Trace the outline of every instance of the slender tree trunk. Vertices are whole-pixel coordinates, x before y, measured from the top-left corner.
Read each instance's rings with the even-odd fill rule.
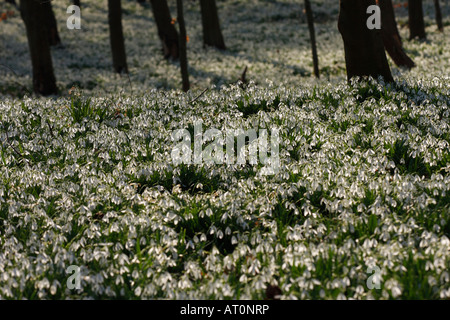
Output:
[[[178,45],[179,47],[178,33],[175,28],[174,23],[172,20],[169,8],[166,0],[151,0],[152,9],[157,26],[159,36],[162,42],[163,46],[163,52],[165,59],[169,58],[178,59],[179,53]]]
[[[438,28],[438,30],[442,32],[444,31],[444,27],[443,25],[441,9],[440,5],[439,0],[434,0],[435,8],[435,12],[436,20]]]
[[[36,1],[43,7],[44,17],[43,21],[47,23],[48,41],[51,46],[55,46],[61,44],[61,42],[58,31],[56,19],[53,11],[51,2],[49,1],[43,2],[45,1]]]
[[[48,95],[57,94],[56,80],[54,74],[51,54],[48,39],[47,26],[43,23],[45,15],[45,7],[35,0],[20,0],[20,9],[22,18],[25,23],[29,47],[33,71],[33,89],[36,94]]]
[[[408,0],[409,23],[410,35],[410,40],[417,37],[420,39],[425,39],[426,37],[424,18],[422,0]]]
[[[386,81],[393,82],[393,79],[384,49],[381,31],[376,29],[371,30],[367,28],[366,22],[368,17],[366,13],[367,8],[371,5],[375,5],[375,0],[340,0],[340,9],[338,21],[338,27],[344,42],[345,56],[348,80],[356,76],[361,77],[371,76],[376,79],[381,75]]]
[[[180,65],[182,80],[183,91],[187,92],[190,88],[188,69],[187,54],[186,44],[187,40],[187,35],[185,26],[183,8],[183,4],[182,0],[177,0],[177,17],[179,25],[180,32],[179,37],[179,45]]]
[[[409,69],[413,68],[415,64],[409,56],[406,53],[403,48],[401,37],[398,30],[396,21],[395,16],[392,0],[379,0],[379,5],[381,10],[382,28],[382,37],[385,49],[396,64],[401,67],[405,67]]]
[[[203,39],[204,45],[214,46],[219,49],[226,49],[226,48],[221,30],[219,21],[218,12],[215,0],[200,0],[201,11],[203,31]]]
[[[314,73],[317,78],[321,77],[320,76],[319,71],[319,63],[318,58],[316,41],[314,24],[313,15],[310,2],[309,0],[305,0],[305,8],[310,36],[312,51],[314,69]]]
[[[108,9],[109,15],[108,15],[110,31],[110,40],[114,71],[120,74],[121,72],[128,73],[127,61],[126,60],[126,55],[122,25],[122,15],[121,0],[108,0]]]

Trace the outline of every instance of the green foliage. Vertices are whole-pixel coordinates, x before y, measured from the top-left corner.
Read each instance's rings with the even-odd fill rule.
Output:
[[[99,122],[102,122],[107,119],[111,117],[106,107],[99,107],[94,105],[91,98],[83,99],[79,97],[71,97],[71,103],[69,109],[74,123],[80,123],[86,119],[95,120]]]
[[[280,97],[276,96],[272,102],[269,102],[264,99],[260,102],[259,103],[249,102],[249,98],[248,97],[244,100],[240,100],[236,102],[238,111],[242,112],[244,117],[246,118],[254,114],[256,114],[260,111],[264,111],[266,112],[273,111],[277,109],[280,103]]]
[[[428,177],[431,175],[431,171],[429,165],[426,164],[422,156],[419,154],[414,157],[411,155],[411,151],[407,141],[399,139],[390,144],[386,144],[388,151],[387,155],[390,160],[394,161],[395,165],[399,169],[401,173],[406,173],[417,174]]]

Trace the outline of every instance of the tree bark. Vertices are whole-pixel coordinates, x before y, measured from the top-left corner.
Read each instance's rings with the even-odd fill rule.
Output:
[[[318,58],[316,41],[314,24],[313,15],[310,2],[309,0],[305,0],[305,8],[307,19],[310,36],[312,51],[314,69],[314,73],[317,78],[321,77],[320,76],[319,71],[319,63]]]
[[[376,79],[381,75],[387,82],[393,82],[393,79],[384,49],[381,31],[376,29],[371,30],[367,28],[366,22],[368,17],[366,13],[367,8],[371,5],[375,5],[375,0],[340,0],[340,9],[338,21],[338,28],[344,41],[345,56],[348,80],[354,77],[372,77]]]
[[[215,0],[200,0],[201,11],[203,32],[203,39],[204,45],[214,46],[215,47],[222,50],[226,49],[226,48],[221,30],[220,25],[217,8]]]
[[[385,49],[396,64],[401,67],[405,67],[409,69],[413,68],[415,64],[412,60],[406,53],[403,48],[401,37],[398,30],[396,21],[395,16],[392,0],[379,0],[379,5],[381,10],[382,30],[382,37]]]
[[[177,16],[179,27],[179,44],[180,66],[182,78],[182,83],[183,91],[187,92],[190,88],[188,69],[187,54],[186,44],[187,40],[187,35],[185,26],[183,8],[183,4],[182,0],[177,0]]]
[[[29,47],[33,71],[33,89],[36,94],[48,95],[57,94],[56,80],[54,74],[52,60],[49,43],[47,28],[46,24],[41,22],[45,20],[45,7],[35,0],[20,0],[20,9],[22,18],[25,23]]]
[[[440,5],[439,0],[434,0],[435,8],[435,12],[436,20],[438,28],[439,31],[442,32],[444,31],[444,27],[443,25],[441,9]]]
[[[152,9],[155,21],[157,25],[158,34],[162,42],[163,48],[163,52],[165,59],[169,58],[178,59],[179,55],[179,51],[178,46],[179,46],[178,33],[175,28],[174,24],[172,20],[169,8],[166,0],[151,0]]]
[[[55,46],[61,44],[61,41],[59,35],[57,26],[57,22],[53,11],[51,2],[49,1],[45,2],[41,1],[40,4],[43,8],[44,15],[44,19],[43,21],[47,23],[48,41],[51,46]]]
[[[424,18],[422,0],[408,0],[409,25],[410,33],[410,40],[417,37],[420,39],[425,39],[426,37]]]
[[[128,73],[127,61],[126,60],[126,55],[122,25],[122,15],[121,0],[108,0],[108,16],[110,32],[110,40],[112,55],[113,65],[115,72],[119,73]]]

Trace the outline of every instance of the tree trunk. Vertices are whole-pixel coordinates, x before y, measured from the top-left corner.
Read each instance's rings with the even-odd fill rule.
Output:
[[[128,69],[126,59],[126,55],[123,32],[122,27],[122,15],[121,0],[108,0],[108,16],[110,31],[110,40],[114,71],[120,74],[121,72],[128,73]]]
[[[179,53],[178,45],[179,45],[178,35],[171,17],[170,11],[166,0],[151,0],[152,9],[157,26],[159,36],[162,42],[163,46],[163,52],[165,59],[169,58],[178,59]]]
[[[73,0],[73,5],[75,5],[79,7],[81,6],[80,0]]]
[[[444,31],[444,27],[443,25],[441,9],[440,5],[439,0],[434,0],[435,8],[435,12],[436,20],[438,28],[439,31],[442,32]]]
[[[314,69],[314,73],[317,78],[319,78],[320,77],[319,72],[319,63],[318,58],[316,41],[314,24],[313,15],[310,2],[309,0],[305,0],[305,9],[307,17],[308,25],[310,36],[312,51]]]
[[[361,77],[371,76],[376,79],[381,75],[387,81],[392,82],[393,80],[385,52],[380,30],[375,29],[371,30],[367,28],[366,22],[367,18],[366,10],[371,5],[375,5],[375,0],[340,0],[340,9],[338,21],[338,29],[342,36],[344,44],[347,73],[348,80],[356,76]]]
[[[20,9],[22,18],[25,23],[29,47],[33,71],[33,89],[36,94],[48,95],[57,94],[56,80],[54,74],[46,24],[43,24],[45,13],[45,7],[35,0],[20,0]]]
[[[226,48],[221,30],[219,20],[217,8],[215,0],[200,0],[201,11],[203,31],[203,39],[204,45],[214,46],[215,47],[222,50],[226,49]]]
[[[180,65],[182,80],[183,91],[187,92],[190,88],[188,69],[187,54],[186,44],[187,40],[187,35],[185,26],[183,8],[183,4],[182,0],[177,0],[177,17],[179,25],[179,45]]]
[[[61,44],[61,42],[58,31],[56,19],[53,11],[51,1],[46,1],[48,2],[40,2],[40,4],[43,8],[44,15],[44,19],[43,21],[47,23],[48,41],[51,46],[55,46]]]
[[[408,0],[409,25],[410,33],[410,40],[417,37],[420,39],[425,39],[426,37],[424,18],[422,0]]]
[[[398,30],[396,21],[395,16],[392,0],[379,0],[379,5],[381,10],[382,30],[382,37],[385,49],[396,64],[401,67],[405,67],[409,69],[413,68],[415,64],[403,49],[401,37]]]

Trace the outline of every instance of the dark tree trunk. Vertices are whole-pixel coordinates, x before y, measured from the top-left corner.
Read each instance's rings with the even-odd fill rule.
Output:
[[[403,49],[401,37],[398,30],[396,21],[395,16],[392,0],[379,0],[379,5],[381,10],[382,28],[382,35],[384,46],[386,50],[389,54],[392,59],[397,65],[401,67],[405,67],[409,69],[413,68],[415,64]]]
[[[40,4],[43,8],[44,16],[44,21],[47,23],[48,41],[51,46],[55,46],[61,44],[61,42],[58,31],[56,19],[53,11],[51,1],[46,1],[48,2],[40,2]]]
[[[371,5],[375,5],[375,0],[340,0],[340,9],[338,21],[338,27],[343,39],[344,45],[348,80],[356,76],[361,77],[365,77],[370,76],[376,79],[381,75],[386,81],[393,82],[393,79],[384,49],[383,42],[380,30],[375,29],[371,30],[367,28],[366,22],[368,18],[366,12],[367,8]]]
[[[46,24],[43,24],[45,13],[45,7],[35,0],[20,0],[20,6],[21,16],[25,23],[29,47],[33,71],[33,89],[36,94],[48,95],[57,94],[56,80],[54,74]]]
[[[158,33],[163,45],[163,51],[165,59],[169,58],[178,59],[179,53],[178,44],[179,46],[178,34],[173,23],[168,5],[166,0],[151,0],[152,9],[155,20],[157,25]]]
[[[122,17],[121,0],[108,0],[108,16],[110,31],[110,40],[114,71],[120,74],[121,72],[128,73],[128,69],[126,59],[126,55],[123,32],[122,27]]]
[[[305,0],[305,8],[310,36],[312,51],[314,69],[314,73],[317,78],[319,78],[320,77],[319,72],[319,63],[318,58],[316,41],[314,24],[313,15],[310,2],[309,0]]]
[[[226,49],[226,48],[221,30],[219,21],[218,12],[215,0],[200,0],[201,11],[203,32],[203,39],[204,45],[214,46],[215,47],[222,50]]]
[[[436,20],[438,28],[438,30],[442,32],[444,31],[444,27],[443,25],[441,9],[440,5],[439,0],[434,0],[435,8],[435,12]]]
[[[424,18],[422,0],[408,0],[409,25],[410,33],[410,40],[417,37],[420,39],[425,39],[426,37]]]
[[[81,5],[80,0],[73,0],[73,5],[75,5],[79,7],[81,7]]]
[[[183,8],[183,4],[182,0],[177,0],[177,16],[179,27],[179,45],[180,65],[182,80],[183,91],[187,92],[190,88],[188,69],[187,54],[186,44],[187,40],[187,35],[185,26]]]

